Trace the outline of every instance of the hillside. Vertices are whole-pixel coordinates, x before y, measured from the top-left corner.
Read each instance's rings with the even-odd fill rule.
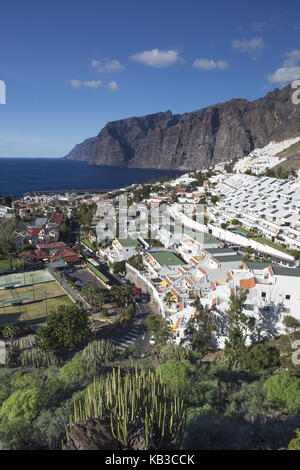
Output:
[[[207,168],[218,163],[247,155],[256,148],[263,147],[272,141],[282,140],[299,134],[300,126],[300,107],[293,104],[291,98],[292,91],[289,84],[281,90],[276,89],[262,98],[252,102],[242,99],[235,99],[189,113],[172,115],[171,110],[141,117],[134,117],[108,123],[95,138],[86,139],[83,143],[77,145],[65,158],[76,160],[87,161],[92,165],[122,166],[140,168],[172,169],[185,170]]]

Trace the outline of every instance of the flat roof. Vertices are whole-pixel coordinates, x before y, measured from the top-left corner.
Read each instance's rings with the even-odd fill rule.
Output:
[[[242,256],[240,255],[229,255],[225,256],[219,256],[215,259],[221,263],[227,263],[238,262],[242,262]]]
[[[204,250],[208,252],[208,253],[213,254],[217,257],[218,256],[225,253],[229,253],[233,255],[236,253],[235,251],[229,248],[209,248]]]
[[[138,241],[134,239],[130,238],[125,238],[127,239],[117,239],[120,244],[125,247],[135,247],[139,245]]]
[[[172,266],[185,265],[186,263],[176,256],[176,254],[170,251],[151,251],[150,253],[151,255],[157,262],[159,264],[162,266]]]

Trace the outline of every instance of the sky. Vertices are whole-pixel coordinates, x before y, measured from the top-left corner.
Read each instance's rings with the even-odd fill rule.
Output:
[[[93,0],[53,0],[46,2],[31,0],[0,0],[0,102],[4,100],[4,82],[6,87],[6,104],[0,104],[0,157],[61,157],[68,153],[74,145],[89,137],[96,135],[108,121],[170,110],[174,113],[188,112],[234,98],[257,99],[275,88],[279,88],[300,76],[300,2],[295,0],[254,0],[247,2],[232,0],[224,1],[180,0],[117,0],[113,1]]]

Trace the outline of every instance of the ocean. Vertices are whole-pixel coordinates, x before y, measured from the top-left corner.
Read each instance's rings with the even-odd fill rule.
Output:
[[[0,192],[1,196],[8,195],[15,197],[21,197],[25,192],[38,191],[68,190],[101,189],[114,189],[124,187],[136,183],[145,183],[153,178],[172,177],[181,174],[179,171],[167,170],[137,169],[133,168],[115,167],[89,166],[86,162],[81,162],[66,160],[59,158],[0,158]]]

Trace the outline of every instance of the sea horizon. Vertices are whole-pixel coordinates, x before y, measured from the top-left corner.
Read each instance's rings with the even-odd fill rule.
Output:
[[[25,192],[44,191],[60,191],[64,190],[69,191],[83,190],[116,189],[140,183],[144,183],[152,179],[166,177],[173,177],[185,173],[177,170],[168,170],[144,169],[110,166],[104,166],[90,165],[86,162],[69,160],[63,158],[31,157],[0,157],[0,195],[5,196],[11,195],[15,198],[21,197]],[[14,164],[18,161],[18,165]]]

